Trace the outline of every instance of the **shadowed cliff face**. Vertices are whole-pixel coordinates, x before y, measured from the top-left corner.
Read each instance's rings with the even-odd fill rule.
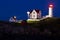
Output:
[[[19,39],[23,40],[28,38],[29,39],[43,39],[41,40],[46,39],[50,39],[48,38],[53,39],[51,38],[56,39],[54,38],[58,39],[59,39],[60,33],[60,19],[54,19],[50,18],[52,19],[48,18],[46,19],[45,19],[35,23],[36,22],[32,23],[28,23],[25,21],[24,23],[24,21],[21,23],[10,23],[8,22],[0,21],[0,38],[3,39],[4,38],[8,40],[11,39],[17,39],[15,40]],[[59,38],[57,38],[57,37],[58,37]]]

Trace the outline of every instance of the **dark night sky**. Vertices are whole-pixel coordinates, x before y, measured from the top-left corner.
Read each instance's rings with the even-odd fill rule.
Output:
[[[15,15],[16,17],[17,15],[17,19],[21,19],[24,20],[25,19],[26,21],[27,17],[27,13],[26,12],[30,10],[37,9],[41,10],[42,11],[42,15],[47,15],[48,13],[48,6],[51,2],[54,6],[53,13],[54,17],[60,17],[60,0],[0,0],[0,20],[8,20],[10,17]]]

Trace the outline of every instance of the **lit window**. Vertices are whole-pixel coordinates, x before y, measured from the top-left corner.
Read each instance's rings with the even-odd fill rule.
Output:
[[[35,12],[32,13],[35,14]]]
[[[35,17],[35,15],[32,16]]]

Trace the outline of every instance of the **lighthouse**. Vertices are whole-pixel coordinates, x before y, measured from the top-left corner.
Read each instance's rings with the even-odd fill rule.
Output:
[[[53,17],[53,5],[51,3],[49,6],[49,17]]]

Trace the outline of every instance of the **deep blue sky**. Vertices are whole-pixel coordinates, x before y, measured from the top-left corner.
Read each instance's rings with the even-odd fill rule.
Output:
[[[42,15],[47,15],[48,13],[48,6],[51,2],[54,6],[53,13],[54,13],[54,17],[60,17],[60,0],[0,0],[0,20],[8,20],[10,17],[15,15],[15,17],[16,15],[18,19],[23,19],[21,20],[27,19],[27,13],[26,12],[30,10],[37,9],[41,10],[42,11]]]

